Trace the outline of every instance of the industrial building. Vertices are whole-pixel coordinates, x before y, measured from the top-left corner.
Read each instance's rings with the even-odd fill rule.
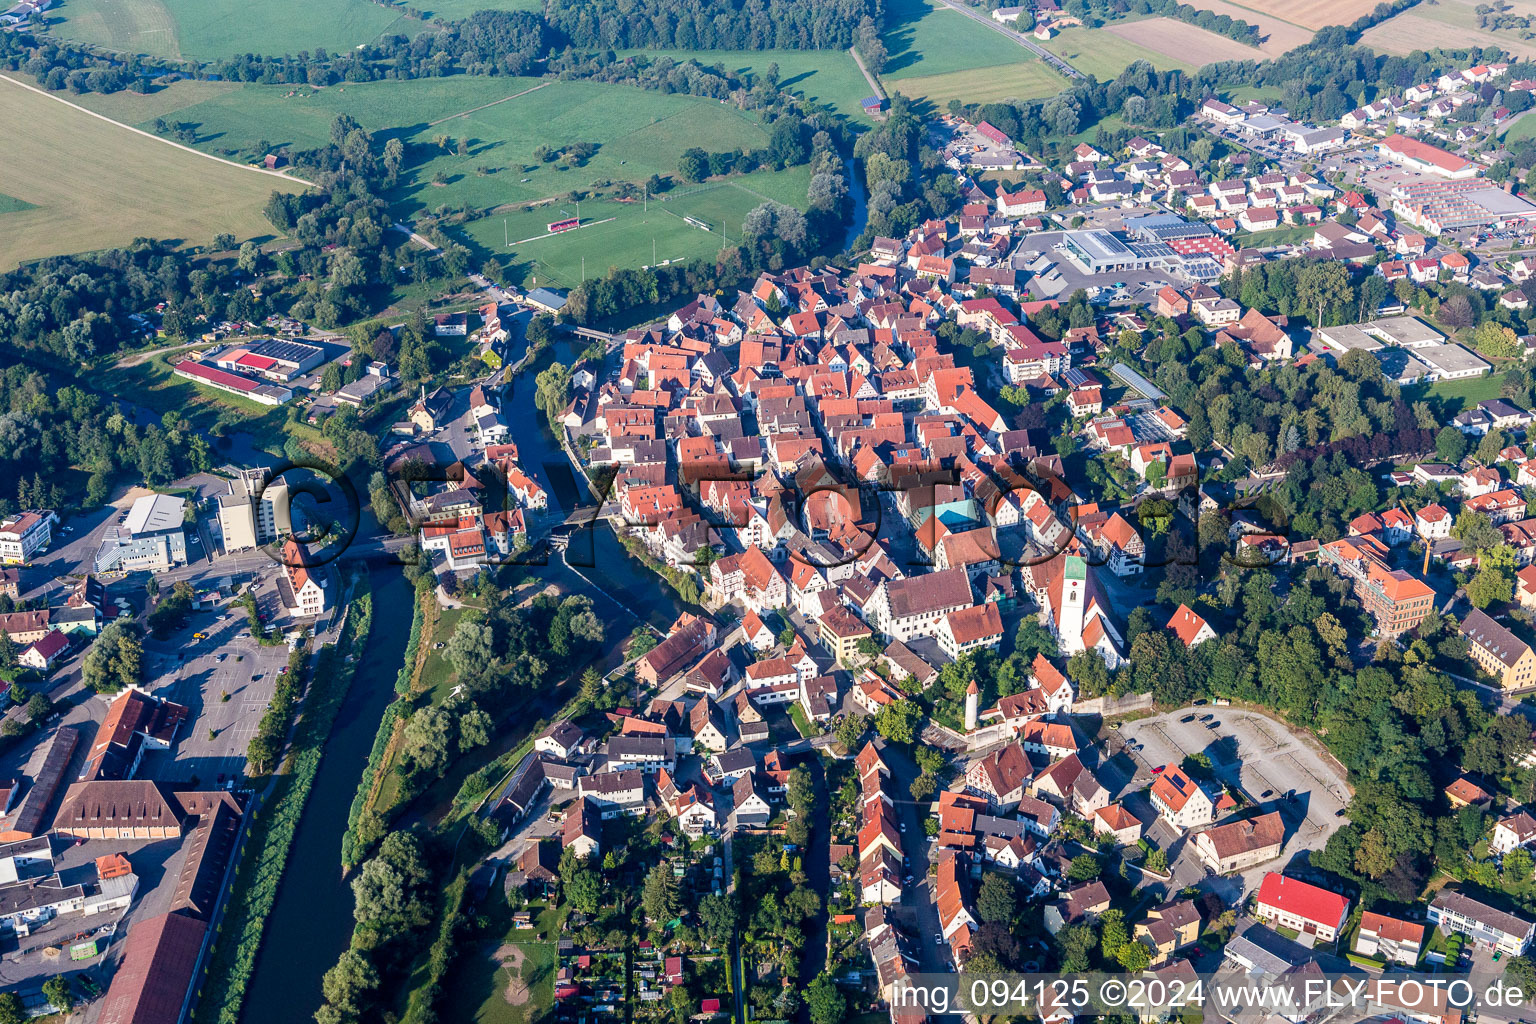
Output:
[[[144,570],[158,571],[186,564],[187,558],[184,524],[185,499],[171,495],[153,494],[137,499],[122,522],[115,530],[109,529],[95,560],[95,572]]]

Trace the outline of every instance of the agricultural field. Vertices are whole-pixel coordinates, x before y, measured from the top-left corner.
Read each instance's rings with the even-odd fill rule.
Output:
[[[887,25],[883,38],[889,54],[882,77],[887,84],[908,79],[923,78],[980,68],[1025,63],[1036,60],[1028,50],[1001,34],[975,22],[961,13],[923,0],[895,0],[887,5]]]
[[[1197,68],[1209,63],[1236,60],[1265,60],[1264,51],[1219,34],[1167,17],[1154,17],[1135,21],[1119,22],[1105,27],[1104,31],[1118,36],[1139,50],[1148,50],[1157,56],[1147,58],[1156,67],[1165,70],[1176,67]],[[1095,44],[1100,47],[1106,46],[1101,39]]]
[[[770,64],[778,64],[780,86],[811,102],[828,106],[836,113],[861,123],[870,123],[861,106],[861,101],[872,92],[850,54],[840,52],[788,50],[741,51],[706,50],[619,50],[621,56],[636,54],[654,57],[666,56],[678,61],[694,60],[706,67],[720,65],[732,73],[752,72],[759,75],[766,73]]]
[[[401,137],[407,146],[408,179],[392,197],[405,217],[444,205],[488,209],[563,195],[602,180],[642,182],[654,173],[673,173],[682,150],[698,144],[715,150],[766,146],[768,134],[756,119],[732,106],[701,98],[643,90],[629,86],[533,79],[458,76],[449,78],[348,84],[323,88],[245,85],[136,122],[147,131],[156,116],[194,129],[200,150],[249,157],[276,147],[311,148],[327,143],[335,115],[346,111],[369,131]],[[540,161],[533,154],[542,145],[555,150],[576,140],[595,143],[598,150],[580,166]],[[177,92],[185,82],[162,91]]]
[[[538,84],[534,79],[458,76],[446,78],[342,84],[319,89],[303,86],[237,85],[224,90],[207,91],[199,87],[220,83],[178,82],[142,99],[156,100],[163,113],[144,105],[124,110],[124,120],[135,114],[142,115],[130,123],[149,131],[155,117],[191,127],[197,134],[196,147],[217,154],[248,153],[287,146],[296,149],[314,148],[329,142],[331,124],[339,113],[347,113],[368,131],[406,134],[430,127],[434,120],[505,99]],[[116,101],[119,94],[98,99]],[[98,103],[91,93],[82,98]]]
[[[274,189],[300,191],[303,183],[216,160],[143,135],[8,79],[0,79],[0,137],[4,137],[6,158],[0,162],[0,193],[30,207],[0,214],[0,269],[48,255],[88,251],[128,244],[136,237],[170,238],[203,245],[223,231],[241,238],[269,238],[274,230],[261,211]]]
[[[1313,31],[1331,25],[1346,25],[1371,12],[1379,0],[1236,0],[1230,5],[1254,14],[1275,19]],[[1205,0],[1200,0],[1192,5],[1202,9],[1208,9]],[[1252,18],[1243,18],[1255,24]]]
[[[403,214],[412,215],[444,205],[486,209],[565,194],[604,180],[642,182],[653,174],[675,173],[680,153],[695,145],[714,151],[761,148],[768,143],[767,132],[753,116],[733,106],[702,98],[649,91],[622,85],[556,81],[541,85],[515,99],[434,124],[414,125],[402,131],[414,180],[393,196]],[[579,166],[556,160],[542,162],[533,154],[542,145],[554,151],[576,142],[596,143],[598,151]],[[459,140],[465,141],[465,155],[457,155]]]
[[[1037,59],[1010,65],[972,69],[886,82],[888,88],[914,99],[926,100],[942,111],[951,99],[978,103],[1045,98],[1062,91],[1066,81]]]
[[[235,0],[66,0],[49,11],[51,30],[58,35],[111,49],[161,57],[212,60],[248,53],[283,54],[322,47],[332,50],[348,49],[390,34],[415,35],[427,27],[424,23],[366,0],[269,0],[257,5]]]
[[[1288,0],[1246,0],[1240,3],[1229,0],[1188,0],[1191,6],[1245,21],[1259,28],[1263,40],[1259,49],[1268,56],[1277,56],[1309,41],[1317,26],[1309,26],[1294,15],[1314,6],[1337,7],[1344,11],[1354,10],[1359,0],[1346,0],[1339,4],[1314,4],[1312,0],[1306,0],[1293,6]],[[1338,23],[1347,23],[1360,15],[1352,14],[1338,19]],[[1372,5],[1366,3],[1358,13],[1368,12]]]
[[[458,229],[464,239],[488,255],[496,255],[520,283],[574,287],[583,275],[600,276],[611,266],[634,267],[715,255],[726,243],[726,236],[737,240],[742,220],[751,209],[768,199],[803,207],[810,174],[807,166],[778,172],[766,171],[673,190],[659,201],[624,203],[613,200],[591,200],[580,204],[581,228],[551,236],[545,231],[549,223],[576,215],[576,205],[564,202],[512,208],[473,220]]]
[[[1420,3],[1373,27],[1362,36],[1361,43],[1383,52],[1406,55],[1416,49],[1499,47],[1519,58],[1536,59],[1536,41],[1524,40],[1514,30],[1490,31],[1479,27],[1475,3],[1468,0],[1425,0]],[[1506,14],[1536,18],[1536,0],[1508,0]]]
[[[1130,21],[1116,22],[1097,29],[1070,27],[1041,45],[1067,60],[1083,72],[1104,80],[1112,79],[1133,62],[1146,61],[1159,70],[1194,70],[1206,63],[1230,60],[1257,60],[1265,58],[1261,51],[1230,39],[1171,18],[1157,17]]]

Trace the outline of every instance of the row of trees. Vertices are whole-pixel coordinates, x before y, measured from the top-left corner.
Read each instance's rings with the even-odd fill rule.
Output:
[[[879,17],[881,6],[865,0],[742,0],[728,4],[709,3],[705,0],[649,0],[625,5],[615,0],[599,0],[581,5],[547,4],[545,16],[551,26],[574,46],[618,49],[655,48],[752,50],[779,49],[846,49],[853,45],[857,27],[865,17]]]

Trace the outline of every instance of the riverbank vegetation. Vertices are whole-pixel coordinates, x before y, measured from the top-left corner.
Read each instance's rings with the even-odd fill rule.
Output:
[[[365,575],[354,580],[346,620],[337,644],[324,646],[314,660],[314,682],[304,698],[301,717],[294,731],[289,755],[271,781],[264,796],[249,813],[246,834],[224,918],[209,964],[194,1017],[197,1024],[238,1024],[245,991],[255,965],[267,919],[275,900],[296,831],[322,758],[324,745],[352,682],[356,661],[365,649],[372,624],[372,598]]]
[[[369,757],[359,781],[358,789],[349,809],[347,828],[343,836],[341,851],[342,870],[347,873],[358,863],[368,847],[382,836],[384,829],[378,815],[372,812],[369,806],[397,721],[409,706],[408,696],[421,644],[426,606],[418,593],[410,632],[401,667],[394,686],[398,698],[387,707],[379,725]]]

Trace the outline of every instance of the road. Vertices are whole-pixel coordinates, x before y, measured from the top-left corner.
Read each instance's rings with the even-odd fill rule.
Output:
[[[891,789],[895,795],[897,819],[901,828],[905,870],[912,873],[912,881],[903,885],[900,913],[915,941],[922,973],[939,973],[947,971],[951,964],[949,945],[932,941],[942,931],[935,901],[934,878],[928,871],[930,849],[937,848],[929,843],[921,825],[927,809],[914,800],[902,798],[918,774],[918,769],[910,757],[892,745],[886,745],[880,752],[891,773]]]
[[[874,75],[869,71],[856,47],[850,47],[849,52],[871,89],[873,95],[883,100],[887,97],[884,90]]]
[[[944,5],[1001,34],[1040,57],[1049,66],[1069,79],[1083,79],[1085,76],[1068,62],[1024,36],[994,20],[989,16],[958,0],[940,0]]]

